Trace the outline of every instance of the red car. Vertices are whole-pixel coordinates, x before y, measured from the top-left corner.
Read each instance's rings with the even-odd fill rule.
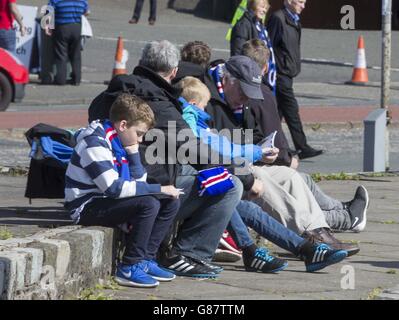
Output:
[[[24,92],[25,86],[29,81],[29,73],[25,66],[15,57],[10,53],[6,50],[0,48],[0,111],[5,111],[11,102],[17,102],[21,101],[24,96]]]

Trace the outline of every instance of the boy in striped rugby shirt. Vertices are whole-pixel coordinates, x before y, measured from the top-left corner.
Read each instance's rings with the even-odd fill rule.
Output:
[[[161,269],[154,260],[160,244],[174,219],[179,207],[179,195],[180,191],[173,186],[163,186],[146,182],[146,172],[141,163],[138,144],[142,142],[143,135],[155,124],[154,115],[151,109],[143,100],[129,94],[121,94],[115,101],[111,108],[110,115],[110,120],[101,121],[93,121],[87,128],[80,130],[77,134],[77,143],[66,173],[65,207],[71,211],[71,215],[75,222],[85,226],[96,225],[114,227],[126,223],[132,226],[133,231],[128,233],[126,247],[122,261],[116,271],[116,281],[122,285],[141,287],[156,287],[160,281],[171,281],[176,276]]]

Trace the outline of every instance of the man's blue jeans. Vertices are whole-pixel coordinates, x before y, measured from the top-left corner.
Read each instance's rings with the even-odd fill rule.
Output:
[[[297,255],[299,254],[299,250],[306,240],[305,240],[292,231],[281,224],[267,213],[262,210],[263,209],[253,202],[241,200],[237,206],[234,212],[227,229],[240,249],[255,244],[249,233],[247,227],[249,227],[256,231],[258,234],[282,248]]]
[[[15,54],[16,46],[16,31],[13,29],[6,30],[4,29],[0,29],[0,48],[6,49],[7,50],[14,54]]]
[[[237,177],[233,176],[233,180],[235,187],[231,189],[225,194],[217,196],[199,196],[197,184],[196,171],[189,165],[182,166],[182,173],[177,177],[176,184],[176,188],[182,188],[185,194],[180,197],[181,203],[180,209],[177,215],[177,220],[185,220],[180,227],[173,251],[175,253],[194,258],[209,261],[211,260],[217,248],[219,241],[231,218],[232,214],[240,200],[242,195],[243,189],[242,183]]]

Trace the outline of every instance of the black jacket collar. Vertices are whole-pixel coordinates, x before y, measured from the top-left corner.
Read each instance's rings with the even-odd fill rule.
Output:
[[[176,100],[180,97],[181,91],[181,90],[174,87],[159,75],[150,69],[146,67],[138,65],[135,69],[134,68],[133,74],[147,79],[152,82],[155,86],[162,90],[169,98]]]

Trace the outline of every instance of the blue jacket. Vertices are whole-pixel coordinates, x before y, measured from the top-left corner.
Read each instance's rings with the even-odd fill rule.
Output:
[[[232,143],[227,137],[212,132],[207,123],[207,122],[212,117],[207,113],[194,105],[189,104],[184,98],[180,98],[179,100],[182,105],[183,114],[183,118],[187,123],[197,137],[201,138],[204,143],[210,145],[211,149],[226,157],[230,157],[232,159],[239,157],[244,158],[252,163],[258,161],[262,158],[262,151],[260,147],[256,145],[250,144],[241,145]]]

